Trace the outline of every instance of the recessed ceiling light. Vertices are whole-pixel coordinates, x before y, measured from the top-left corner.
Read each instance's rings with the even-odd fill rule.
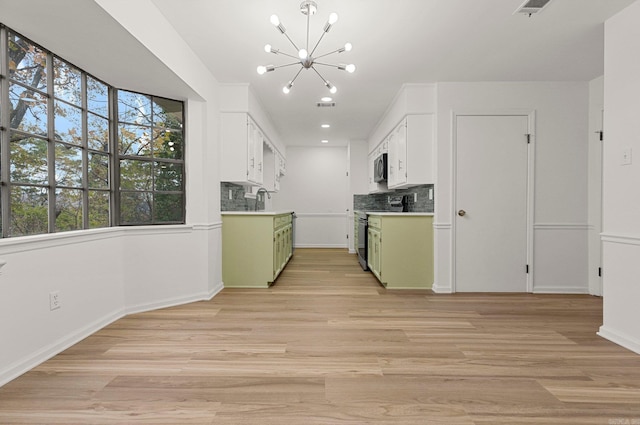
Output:
[[[322,124],[321,127],[327,129],[325,128],[330,128],[330,124]]]
[[[321,140],[321,144],[322,143],[326,144],[330,142],[327,140]]]
[[[332,100],[332,98],[330,97],[325,97],[321,98],[321,101],[324,102],[331,102]]]

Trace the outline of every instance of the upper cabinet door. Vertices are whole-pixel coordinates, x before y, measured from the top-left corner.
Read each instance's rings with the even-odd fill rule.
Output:
[[[257,142],[257,127],[253,121],[249,117],[247,120],[247,137],[248,135],[247,144],[247,181],[255,181],[255,177],[256,163],[255,153]]]
[[[396,141],[397,162],[396,167],[397,167],[396,178],[394,185],[403,184],[407,182],[407,121],[405,118],[396,129],[394,133]]]
[[[394,136],[395,155],[396,159],[393,163],[394,169],[394,180],[389,182],[389,189],[396,189],[406,188],[418,185],[434,183],[433,149],[434,141],[434,118],[433,114],[408,115],[392,132]]]
[[[387,165],[387,183],[389,187],[393,186],[397,181],[398,161],[397,140],[395,132],[392,132],[387,139],[388,148]]]

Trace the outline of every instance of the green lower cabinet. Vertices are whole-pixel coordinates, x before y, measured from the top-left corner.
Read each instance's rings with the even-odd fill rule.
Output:
[[[387,289],[431,289],[433,284],[433,217],[418,215],[370,215],[368,221],[368,265],[371,271]]]
[[[280,214],[271,214],[223,213],[222,218],[222,270],[224,287],[253,288],[267,288],[273,284],[292,256],[293,243],[292,238],[292,213]]]

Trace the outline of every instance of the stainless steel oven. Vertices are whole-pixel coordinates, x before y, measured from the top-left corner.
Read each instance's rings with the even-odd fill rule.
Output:
[[[358,213],[358,228],[357,249],[358,259],[361,266],[365,271],[368,270],[367,261],[368,232],[367,214],[363,213]]]

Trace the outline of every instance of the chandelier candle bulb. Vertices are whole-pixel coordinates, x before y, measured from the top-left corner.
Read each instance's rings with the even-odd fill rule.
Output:
[[[267,66],[258,66],[257,69],[258,74],[262,75],[266,73],[266,72],[270,72],[275,70],[275,68],[273,65],[269,65]]]

